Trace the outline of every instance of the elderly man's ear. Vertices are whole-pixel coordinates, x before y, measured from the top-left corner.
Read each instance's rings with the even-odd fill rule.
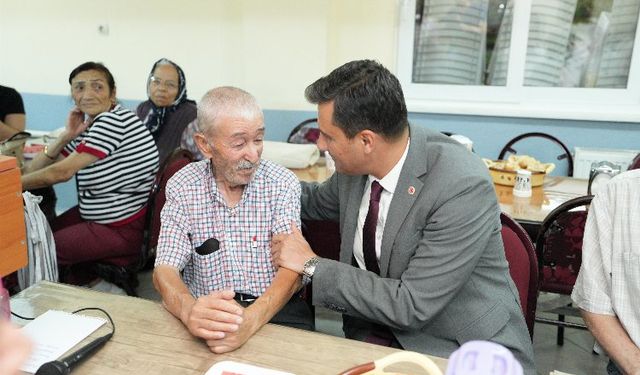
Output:
[[[195,133],[193,137],[196,144],[201,153],[205,156],[206,159],[210,159],[212,156],[212,148],[210,144],[204,134],[200,133]]]

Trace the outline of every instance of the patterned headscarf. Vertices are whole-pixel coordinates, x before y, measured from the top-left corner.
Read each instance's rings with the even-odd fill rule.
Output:
[[[177,70],[179,81],[178,93],[174,101],[170,106],[164,107],[158,107],[150,100],[152,108],[147,117],[145,124],[152,134],[157,132],[163,125],[166,114],[175,111],[179,105],[187,101],[186,79],[182,70],[177,64],[165,58],[162,58],[155,62],[152,68],[147,81],[147,94],[149,98],[151,97],[149,88],[154,71],[158,65],[170,64]]]

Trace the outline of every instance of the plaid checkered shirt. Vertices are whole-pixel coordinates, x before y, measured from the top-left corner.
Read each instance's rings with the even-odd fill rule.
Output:
[[[640,213],[638,209],[640,205],[640,170],[636,169],[622,173],[610,180],[604,188],[595,195],[590,207],[584,233],[582,252],[582,264],[572,294],[572,299],[577,307],[596,314],[616,316],[636,346],[640,346],[640,272]]]
[[[170,265],[181,271],[184,282],[196,298],[216,290],[227,289],[256,296],[262,295],[271,282],[275,274],[275,269],[271,259],[271,239],[273,234],[289,232],[292,219],[300,225],[300,185],[298,179],[290,170],[269,161],[262,160],[253,178],[245,188],[237,207],[229,208],[215,183],[210,161],[204,160],[186,165],[168,181],[166,188],[166,202],[161,213],[161,227],[155,265]],[[197,254],[195,249],[210,238],[216,238],[220,245],[219,249],[207,255]]]

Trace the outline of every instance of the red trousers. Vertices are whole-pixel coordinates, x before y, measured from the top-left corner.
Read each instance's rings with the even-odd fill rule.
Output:
[[[57,259],[59,266],[69,266],[84,263],[90,263],[98,261],[120,265],[127,265],[136,261],[140,256],[143,239],[143,232],[145,221],[145,214],[131,222],[121,226],[113,226],[82,220],[77,205],[54,219],[51,225],[56,245]],[[66,282],[73,282],[71,279]]]

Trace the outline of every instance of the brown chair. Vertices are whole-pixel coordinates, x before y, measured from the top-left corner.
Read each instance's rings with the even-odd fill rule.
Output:
[[[542,138],[550,140],[562,148],[563,152],[557,156],[557,161],[566,160],[568,164],[567,173],[568,177],[573,175],[574,162],[572,154],[565,144],[557,138],[549,134],[540,132],[531,132],[522,134],[510,140],[503,148],[500,152],[498,158],[499,160],[503,160],[510,154],[517,154],[518,152],[515,147],[515,144],[526,138]]]
[[[572,199],[559,206],[548,215],[543,222],[536,243],[536,250],[539,268],[539,291],[554,293],[564,295],[571,295],[581,264],[582,243],[588,208],[593,197],[588,195]],[[565,321],[565,315],[580,317],[577,310],[569,304],[546,311],[544,312],[558,314],[558,320],[536,317],[536,322],[558,326],[557,339],[557,345],[563,345],[564,327],[586,329],[584,324],[569,322]],[[576,210],[583,207],[583,210]]]
[[[538,293],[538,263],[534,247],[526,231],[513,218],[502,212],[500,216],[502,227],[501,233],[504,245],[505,253],[509,266],[509,272],[518,290],[520,299],[521,306],[529,332],[531,338],[533,338],[534,327]]]
[[[130,257],[110,258],[90,265],[93,274],[120,287],[130,296],[137,296],[136,289],[138,285],[137,273],[142,269],[153,266],[160,228],[160,213],[166,200],[165,189],[168,180],[183,167],[193,161],[193,156],[188,150],[176,149],[164,162],[156,176],[148,201],[143,238],[143,243],[139,259],[131,264]]]

